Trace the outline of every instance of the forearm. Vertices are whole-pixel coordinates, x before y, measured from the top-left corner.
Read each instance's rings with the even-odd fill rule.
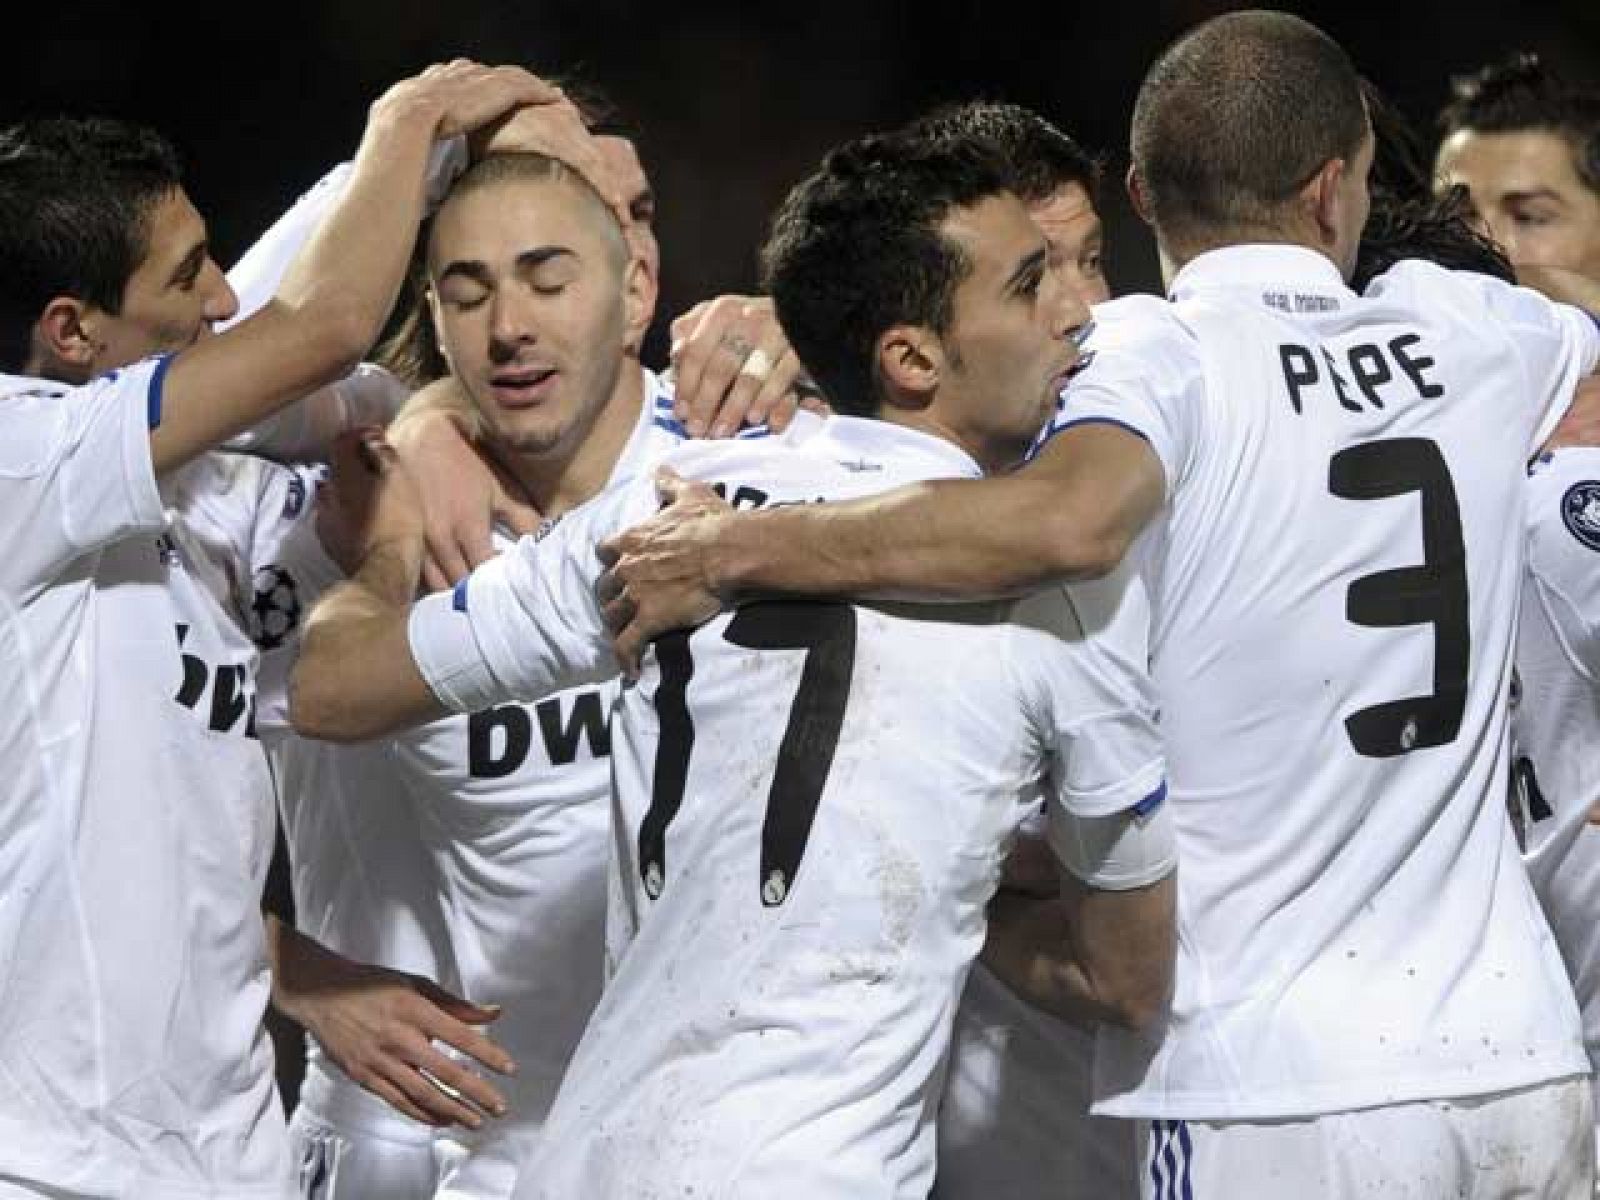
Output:
[[[1097,426],[1062,434],[1033,464],[1012,474],[988,479],[923,483],[846,504],[791,507],[729,519],[728,536],[711,553],[713,583],[722,594],[769,590],[824,594],[850,593],[929,598],[964,598],[1018,595],[1046,585],[1102,576],[1118,564],[1132,539],[1162,504],[1164,482],[1159,464],[1144,442],[1120,430]]]
[[[353,577],[330,591],[314,609],[303,632],[301,652],[290,682],[290,720],[296,731],[308,737],[341,742],[362,740],[442,715],[443,711],[417,669],[408,643],[407,620],[421,574],[422,546],[420,537],[384,541],[373,548]]]
[[[1099,1023],[1126,1024],[1121,1008],[1100,995],[1089,973],[1073,954],[1068,936],[1063,929],[1059,899],[1002,889],[989,904],[988,931],[980,960],[1013,992],[1028,1003],[1056,1017],[1080,1025]]]

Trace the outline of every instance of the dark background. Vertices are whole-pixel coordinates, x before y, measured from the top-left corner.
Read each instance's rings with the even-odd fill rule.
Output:
[[[433,61],[460,54],[552,71],[576,68],[611,93],[643,131],[643,154],[660,198],[658,226],[664,251],[662,313],[670,316],[711,293],[754,288],[754,254],[770,210],[832,143],[857,133],[898,123],[941,101],[981,97],[1029,104],[1108,158],[1113,177],[1107,196],[1112,278],[1119,291],[1159,288],[1152,247],[1126,208],[1119,184],[1131,103],[1143,70],[1162,46],[1197,20],[1243,5],[1186,0],[1135,0],[1091,6],[826,0],[759,7],[707,0],[641,4],[610,0],[433,0],[335,0],[159,8],[147,1],[104,8],[73,3],[33,13],[31,29],[8,17],[7,68],[0,90],[0,120],[57,112],[100,112],[152,123],[173,138],[186,158],[192,196],[210,220],[217,258],[226,268],[272,218],[328,167],[353,151],[369,102],[390,82]],[[1534,48],[1574,75],[1600,78],[1600,0],[1477,4],[1358,0],[1288,6],[1330,31],[1411,119],[1427,125],[1445,96],[1450,74],[1521,48]]]

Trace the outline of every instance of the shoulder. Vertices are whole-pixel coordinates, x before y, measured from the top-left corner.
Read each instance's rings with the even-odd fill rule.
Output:
[[[1192,325],[1175,305],[1159,297],[1140,295],[1121,298],[1093,308],[1094,327],[1084,348],[1082,364],[1068,387],[1068,391],[1082,379],[1089,381],[1159,377],[1169,384],[1174,380],[1194,378],[1201,374],[1200,346]]]

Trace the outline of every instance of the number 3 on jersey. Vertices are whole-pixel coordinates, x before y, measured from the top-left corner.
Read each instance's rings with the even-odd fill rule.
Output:
[[[1423,563],[1364,576],[1350,583],[1346,596],[1346,616],[1352,623],[1373,628],[1431,624],[1434,631],[1433,692],[1374,705],[1353,713],[1344,724],[1353,747],[1364,757],[1390,757],[1449,743],[1458,735],[1465,709],[1471,645],[1466,561],[1457,496],[1448,467],[1435,441],[1421,438],[1398,438],[1353,445],[1335,454],[1330,462],[1329,491],[1350,500],[1378,499],[1420,492],[1423,545]]]
[[[753,604],[740,610],[722,634],[728,643],[755,650],[805,649],[805,661],[778,751],[763,824],[758,882],[761,902],[769,908],[783,904],[792,888],[839,741],[853,677],[857,627],[856,609],[844,604],[778,601]],[[687,703],[687,690],[694,668],[687,631],[658,640],[657,654],[661,677],[655,699],[660,727],[650,805],[638,833],[638,862],[644,888],[653,900],[665,886],[667,830],[683,802],[696,730]]]

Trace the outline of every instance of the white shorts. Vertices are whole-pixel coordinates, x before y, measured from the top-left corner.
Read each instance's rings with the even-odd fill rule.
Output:
[[[1248,1122],[1139,1121],[1143,1200],[1277,1200],[1370,1200],[1378,1195],[1481,1200],[1591,1200],[1595,1187],[1595,1125],[1588,1079],[1580,1078],[1478,1097],[1411,1103],[1307,1118]]]
[[[401,1141],[355,1130],[338,1130],[302,1108],[297,1108],[289,1124],[291,1151],[299,1173],[299,1195],[305,1200],[431,1200],[436,1190],[437,1174],[431,1137]]]

